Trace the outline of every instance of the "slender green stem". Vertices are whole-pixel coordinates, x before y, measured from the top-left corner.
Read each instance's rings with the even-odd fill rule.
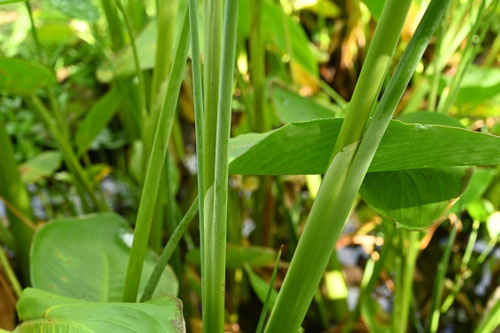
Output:
[[[193,86],[193,94],[195,118],[195,125],[196,143],[198,187],[199,205],[199,219],[201,262],[201,275],[203,276],[204,226],[204,195],[205,191],[204,170],[204,130],[203,121],[204,117],[203,102],[202,72],[201,67],[201,59],[199,35],[198,16],[197,0],[189,0],[189,9],[191,40],[192,66]]]
[[[174,232],[170,237],[160,256],[160,258],[153,271],[144,290],[141,300],[143,302],[150,300],[157,286],[161,276],[171,257],[178,245],[182,237],[187,230],[194,218],[198,212],[199,200],[197,196],[184,216],[177,226]]]
[[[124,44],[124,38],[121,23],[115,6],[113,6],[111,0],[102,0],[101,2],[106,18],[108,25],[109,32],[111,37],[112,47],[113,50],[116,51],[122,48]]]
[[[0,154],[2,162],[0,164],[0,199],[5,198],[5,205],[8,210],[8,216],[12,232],[15,242],[15,250],[16,256],[20,264],[23,281],[27,285],[29,285],[29,254],[31,242],[34,234],[33,224],[28,221],[32,219],[32,213],[30,205],[30,199],[27,191],[22,181],[16,161],[13,146],[6,129],[3,113],[0,111]],[[10,207],[14,208],[21,214],[16,214]],[[27,223],[23,218],[23,216],[29,217]]]
[[[21,285],[17,278],[11,265],[10,264],[8,259],[3,249],[3,248],[0,247],[0,264],[3,268],[9,282],[15,294],[18,299],[21,297],[22,289]]]
[[[475,22],[470,32],[468,40],[457,70],[454,76],[448,92],[441,100],[438,107],[438,112],[447,113],[456,100],[464,74],[474,59],[474,57],[477,53],[482,42],[495,16],[497,7],[500,1],[495,0],[488,16],[485,15],[486,5],[486,0],[483,0],[480,5]],[[475,37],[481,27],[482,28],[477,39]]]
[[[267,122],[264,111],[265,87],[264,50],[262,38],[261,25],[262,0],[250,0],[250,15],[251,19],[250,34],[250,56],[251,63],[250,70],[250,74],[253,90],[253,104],[254,118],[253,130],[257,132],[263,132],[268,130]]]
[[[342,96],[323,80],[319,80],[319,84],[321,88],[329,96],[342,108],[345,108],[348,104]]]
[[[398,314],[393,316],[395,320],[393,330],[395,332],[406,332],[408,329],[408,321],[409,313],[413,292],[412,288],[413,284],[414,269],[419,251],[420,232],[415,231],[411,231],[404,234],[408,237],[401,237],[401,242],[408,241],[409,243],[407,248],[405,243],[400,245],[402,246],[403,260],[401,274],[400,284],[396,290],[397,293],[400,293],[400,297],[396,297],[397,301],[395,307],[399,308],[394,311]]]
[[[334,246],[364,177],[387,127],[409,81],[449,3],[449,1],[432,1],[404,53],[392,77],[355,154],[352,146],[345,147],[334,159],[328,168],[303,232],[267,326],[265,332],[296,332],[303,320]],[[387,8],[399,5],[403,2],[389,0],[386,4],[381,19],[395,21],[398,16],[405,16],[410,3],[395,13]]]
[[[483,63],[483,66],[487,67],[493,65],[495,62],[499,57],[500,51],[500,34],[498,34],[492,44],[489,50],[488,54]]]
[[[165,100],[161,110],[150,157],[148,164],[135,227],[134,238],[129,259],[123,295],[123,301],[134,302],[136,301],[143,264],[144,258],[146,254],[155,205],[160,184],[159,180],[162,174],[178,99],[185,68],[187,55],[189,48],[189,24],[186,11],[175,51],[166,90]]]
[[[62,130],[58,127],[41,101],[35,96],[33,94],[31,99],[35,110],[47,128],[47,129],[60,148],[66,164],[68,168],[75,178],[75,185],[79,193],[85,210],[90,211],[85,193],[87,193],[95,207],[101,211],[105,211],[109,210],[105,202],[97,197],[95,189],[86,172],[80,163]]]
[[[277,274],[282,251],[282,247],[281,247],[278,253],[269,285],[268,290],[266,294],[266,298],[260,315],[256,331],[254,332],[258,333],[262,333],[264,326],[265,321],[270,303],[271,296],[273,291],[274,291],[274,284]]]
[[[205,244],[203,272],[206,276],[206,285],[202,287],[205,299],[203,311],[204,315],[203,332],[222,332],[224,328],[224,311],[226,247],[227,211],[228,189],[228,161],[229,141],[231,125],[231,118],[235,57],[238,10],[238,0],[226,0],[225,7],[221,67],[221,76],[219,89],[216,144],[215,171],[213,209],[213,215],[205,217],[204,238]]]
[[[35,44],[37,54],[39,62],[43,62],[42,51],[42,49],[39,40],[38,35],[34,21],[32,13],[31,5],[29,1],[26,1],[25,4],[28,14],[30,20],[32,36]]]
[[[146,119],[147,113],[147,108],[146,89],[144,77],[142,69],[140,63],[136,44],[134,34],[128,14],[124,8],[121,0],[116,0],[117,6],[122,13],[124,19],[125,25],[130,41],[136,73],[138,80],[138,87],[140,104],[141,112],[143,119]]]
[[[440,312],[442,294],[443,292],[443,284],[448,266],[449,261],[452,247],[455,241],[457,229],[456,224],[454,224],[451,231],[445,251],[441,260],[438,266],[437,275],[434,281],[432,296],[431,316],[430,318],[428,330],[429,332],[433,333],[437,332],[441,310]]]
[[[444,21],[443,22],[438,29],[435,40],[436,38],[434,57],[432,64],[433,72],[431,88],[429,96],[428,109],[436,112],[437,104],[437,98],[439,86],[439,80],[441,76],[441,71],[439,66],[440,62],[441,50],[443,42],[443,36],[445,28]]]

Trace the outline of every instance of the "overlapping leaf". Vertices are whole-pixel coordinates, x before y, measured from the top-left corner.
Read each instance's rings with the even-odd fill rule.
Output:
[[[185,325],[182,312],[182,304],[180,300],[170,296],[158,298],[144,303],[103,303],[80,300],[61,296],[37,289],[27,288],[23,293],[17,305],[19,317],[23,322],[14,332],[19,333],[36,333],[40,332],[55,333],[69,332],[73,333],[106,332],[164,332],[168,333],[185,332]]]
[[[79,218],[71,218],[51,222],[42,228],[36,236],[32,247],[31,260],[31,278],[33,287],[65,296],[92,301],[117,301],[121,299],[130,248],[132,234],[124,220],[116,214],[105,213]],[[177,295],[178,283],[171,268],[167,266],[156,291],[156,295]],[[158,259],[151,251],[146,258],[141,278],[141,290],[143,289]]]

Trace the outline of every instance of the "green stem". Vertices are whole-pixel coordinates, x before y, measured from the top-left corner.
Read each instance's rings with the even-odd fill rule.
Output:
[[[129,259],[123,295],[123,301],[136,302],[137,295],[144,258],[146,254],[148,243],[160,180],[162,174],[173,122],[186,63],[187,54],[189,49],[189,27],[186,10],[183,22],[170,72],[171,74],[168,80],[165,98],[159,118],[152,147],[151,155],[148,164],[137,217],[134,234],[134,238]]]
[[[222,27],[223,17],[222,13],[223,5],[223,0],[205,0],[204,5],[204,77],[204,108],[203,110],[204,120],[203,124],[204,128],[204,168],[202,171],[204,174],[204,183],[205,195],[214,182],[215,168],[215,159],[218,103],[222,42]]]
[[[124,44],[124,39],[121,22],[119,18],[118,13],[110,0],[103,0],[101,1],[108,25],[108,28],[110,33],[112,45],[112,50],[116,51],[122,48]]]
[[[293,258],[265,332],[296,332],[303,320],[334,246],[373,157],[393,114],[414,71],[449,3],[449,1],[432,1],[407,47],[383,96],[374,113],[355,155],[353,146],[348,146],[337,155],[328,168]],[[398,16],[404,17],[398,21],[403,21],[410,3],[405,1],[405,6],[394,14],[391,7],[401,5],[402,1],[390,0],[386,4],[381,19],[395,22]]]
[[[357,83],[341,129],[330,159],[331,161],[335,155],[345,147],[355,142],[359,141],[364,131],[374,105],[378,96],[388,69],[404,23],[411,1],[387,1],[384,7],[382,15],[378,23]]]
[[[444,280],[446,275],[452,247],[455,241],[457,229],[456,224],[454,224],[451,231],[445,251],[441,260],[438,266],[437,275],[434,281],[432,296],[431,316],[430,318],[428,331],[432,333],[437,332],[439,321],[441,311],[440,311]]]
[[[442,113],[448,113],[450,108],[454,103],[458,95],[463,77],[478,51],[481,44],[494,18],[499,1],[497,0],[493,3],[489,16],[485,17],[486,4],[486,0],[483,0],[480,5],[475,22],[470,32],[468,40],[457,70],[449,87],[448,93],[444,95],[438,106],[438,111]],[[478,38],[475,37],[482,25],[482,29]]]
[[[203,116],[204,118],[203,101],[202,72],[201,65],[201,57],[199,36],[198,15],[197,0],[189,0],[189,9],[191,40],[192,66],[193,84],[193,94],[195,118],[195,125],[196,143],[198,187],[199,204],[199,219],[201,262],[201,274],[203,277],[204,226],[204,195],[205,191],[204,170],[204,135]]]
[[[75,178],[75,185],[79,193],[85,211],[90,211],[90,210],[85,193],[89,195],[91,200],[95,207],[101,211],[105,211],[109,210],[105,202],[99,199],[95,193],[94,186],[89,179],[84,169],[80,163],[62,130],[58,127],[41,101],[34,95],[32,95],[32,101],[34,108],[38,115],[44,123],[47,129],[61,150],[65,163],[69,170]]]
[[[408,317],[413,293],[412,289],[414,272],[416,261],[419,251],[420,232],[412,231],[407,233],[407,237],[401,237],[402,242],[406,240],[410,241],[407,249],[405,244],[401,244],[404,255],[403,256],[403,262],[400,281],[401,283],[396,290],[397,293],[400,293],[400,297],[395,296],[398,301],[395,306],[399,309],[394,310],[397,314],[394,315],[394,332],[406,332],[408,327]]]
[[[141,300],[143,302],[150,300],[157,286],[161,276],[171,257],[178,245],[182,237],[187,230],[198,211],[199,198],[197,197],[193,202],[183,218],[182,219],[177,226],[175,230],[170,237],[160,256],[160,258],[153,271],[144,290]]]
[[[21,297],[22,289],[21,285],[17,278],[11,265],[10,264],[8,259],[3,249],[1,247],[0,250],[0,264],[3,268],[9,282],[15,294],[18,299]]]
[[[146,119],[147,113],[146,87],[143,72],[140,63],[136,44],[134,34],[129,17],[121,2],[123,0],[116,0],[117,6],[122,13],[124,20],[127,32],[129,37],[132,50],[133,57],[136,73],[138,80],[138,84],[139,96],[141,112],[143,119]]]
[[[203,272],[206,276],[206,284],[203,288],[204,303],[203,332],[223,332],[224,328],[225,266],[226,262],[226,241],[228,186],[228,161],[229,141],[231,125],[231,111],[234,74],[238,8],[238,0],[226,0],[225,7],[221,65],[222,69],[219,89],[216,146],[213,209],[213,215],[205,217],[204,238],[205,244]]]
[[[29,195],[21,179],[14,153],[14,149],[6,129],[3,113],[0,111],[0,154],[2,161],[0,164],[0,196],[4,198],[9,204],[6,203],[7,208],[12,205],[30,220],[32,218],[32,214]],[[10,226],[15,242],[15,253],[21,267],[23,282],[28,286],[30,277],[29,272],[29,254],[31,242],[34,234],[34,230],[29,224],[25,223],[21,217],[14,214],[8,209],[8,215]]]

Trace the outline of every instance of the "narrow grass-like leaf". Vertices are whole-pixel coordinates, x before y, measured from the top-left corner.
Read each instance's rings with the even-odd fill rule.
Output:
[[[189,23],[186,11],[175,52],[166,91],[165,100],[160,114],[151,154],[147,168],[145,180],[140,202],[138,214],[135,227],[133,243],[127,271],[123,296],[123,300],[131,302],[136,300],[143,263],[147,248],[156,200],[159,187],[159,180],[162,173],[172,126],[185,67],[187,55],[189,48]]]
[[[275,303],[271,303],[271,298],[273,294],[274,291],[275,293],[274,286],[274,282],[276,278],[278,270],[280,260],[281,256],[282,248],[280,248],[276,260],[271,278],[266,295],[266,296],[258,323],[256,331],[256,333],[261,333],[263,329],[265,320],[267,316],[267,312],[269,308],[270,307],[271,307],[271,311],[274,304]]]
[[[61,154],[56,151],[44,151],[25,163],[22,164],[19,169],[23,183],[33,183],[45,177],[51,176],[61,165]]]
[[[160,256],[159,260],[155,267],[153,272],[150,277],[142,295],[141,302],[151,299],[161,277],[171,257],[178,245],[180,240],[196,215],[198,210],[198,196],[194,201],[191,206],[177,226],[174,232],[170,237]]]

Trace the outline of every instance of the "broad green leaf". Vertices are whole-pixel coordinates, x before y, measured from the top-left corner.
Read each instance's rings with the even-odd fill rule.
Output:
[[[380,18],[383,8],[385,4],[385,0],[363,0],[363,1],[370,11],[376,21]]]
[[[61,154],[56,151],[46,151],[41,153],[34,158],[28,161],[20,166],[20,172],[22,179],[23,183],[34,183],[41,179],[52,175],[56,170],[60,168],[62,160]]]
[[[75,136],[75,140],[77,145],[78,155],[81,155],[88,149],[99,134],[107,125],[119,107],[122,101],[122,96],[119,87],[115,85],[112,89],[101,98],[92,108],[85,117],[83,121],[79,126]]]
[[[335,108],[320,104],[313,100],[312,99],[303,97],[285,88],[278,85],[272,85],[271,96],[275,109],[280,120],[285,123],[306,121],[323,118],[330,118],[334,117],[336,112],[341,110],[340,107]]]
[[[373,172],[453,166],[481,165],[483,166],[500,164],[500,137],[459,128],[437,125],[407,124],[394,120],[389,125],[370,167],[369,172]],[[325,172],[330,154],[343,120],[331,118],[287,124],[276,130],[260,134],[252,133],[238,136],[230,140],[230,173],[248,175],[283,175],[306,174],[321,174]]]
[[[47,68],[39,64],[26,61],[14,58],[0,58],[0,91],[5,91],[16,94],[29,94],[34,93],[36,89],[53,85],[57,83],[55,75]]]
[[[276,258],[276,254],[273,249],[255,246],[251,246],[247,247],[229,244],[227,244],[226,265],[231,268],[242,267],[245,263],[252,267],[264,266],[266,265],[273,264]],[[187,254],[186,258],[188,262],[198,264],[200,263],[200,251],[198,247],[197,249],[192,250]]]
[[[70,17],[73,18],[91,22],[95,22],[99,17],[99,12],[97,8],[91,0],[47,0],[50,4],[61,12]]]
[[[54,221],[46,225],[38,232],[32,245],[31,258],[31,280],[33,287],[41,289],[61,295],[91,301],[116,301],[121,300],[123,288],[132,238],[132,234],[125,221],[116,214],[104,213],[77,218],[71,218]],[[156,295],[176,295],[178,290],[178,283],[174,273],[171,268],[167,267],[157,288]],[[149,251],[145,261],[141,279],[140,289],[143,289],[158,259],[156,255]]]
[[[135,39],[141,68],[144,70],[153,68],[155,63],[156,44],[157,34],[157,25],[156,20],[153,20],[148,23]],[[117,54],[112,62],[113,67],[112,71],[105,63],[98,68],[97,75],[102,82],[110,82],[113,78],[113,71],[116,76],[121,77],[130,75],[135,73],[135,67],[133,59],[133,55],[131,46],[127,45]]]
[[[450,167],[446,168],[432,168],[369,173],[366,176],[360,189],[360,193],[365,201],[379,214],[393,221],[400,227],[411,229],[423,229],[433,224],[453,203],[465,190],[471,177],[471,170],[464,167]]]
[[[287,53],[287,47],[284,27],[280,5],[272,3],[271,1],[264,0],[262,3],[262,12],[261,16],[262,34],[263,42],[268,44],[268,48],[272,50],[277,48],[281,53]],[[285,19],[292,47],[293,59],[310,74],[317,78],[318,74],[318,63],[315,57],[311,51],[311,45],[309,39],[302,26],[290,16],[286,15]],[[239,0],[238,25],[238,35],[245,38],[249,36],[250,32],[249,7],[249,0]]]
[[[170,296],[157,298],[143,303],[103,303],[74,299],[50,293],[39,289],[27,288],[23,293],[17,305],[19,317],[23,322],[14,332],[19,333],[37,333],[41,332],[52,333],[61,333],[65,332],[78,333],[129,332],[141,333],[146,332],[179,332],[185,332],[185,325],[182,312],[182,302],[177,298]]]

